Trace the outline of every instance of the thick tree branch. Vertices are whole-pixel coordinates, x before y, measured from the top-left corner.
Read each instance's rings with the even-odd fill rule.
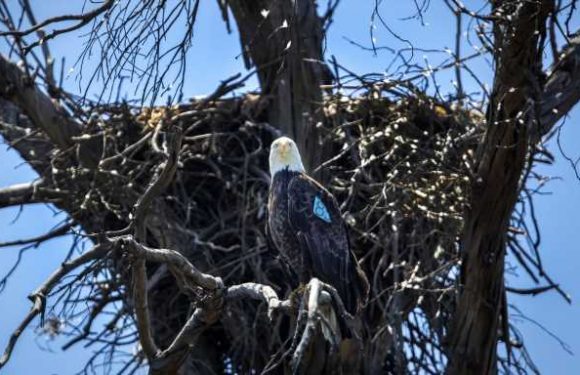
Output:
[[[288,313],[293,311],[291,300],[280,300],[277,294],[270,286],[253,283],[247,283],[225,287],[220,278],[199,271],[190,261],[177,251],[166,249],[156,249],[145,246],[134,239],[131,235],[110,239],[134,256],[133,268],[135,273],[133,286],[138,329],[143,349],[150,362],[150,374],[175,374],[202,332],[218,320],[226,303],[242,298],[249,298],[264,301],[268,306],[268,314],[271,319],[275,311]],[[147,279],[145,273],[145,261],[166,264],[180,284],[181,289],[197,306],[186,323],[165,350],[159,351],[154,343],[149,329],[147,293]],[[350,326],[351,319],[337,293],[331,286],[322,283],[314,278],[308,285],[300,315],[306,318],[306,326],[301,334],[296,333],[293,364],[297,368],[303,366],[304,352],[313,341],[314,329],[324,324],[329,325],[333,322],[324,321],[325,315],[321,313],[322,305],[331,306],[330,302],[334,300],[339,316]],[[199,301],[197,295],[187,292],[201,287],[208,296]],[[334,344],[340,340],[334,332]]]
[[[50,189],[43,188],[43,182],[40,180],[29,183],[18,184],[3,188],[0,188],[0,208],[2,208],[19,205],[38,203],[52,203],[63,197],[63,193],[58,192]]]
[[[125,236],[120,239],[127,244],[130,249],[138,257],[151,262],[160,263],[166,263],[172,266],[172,270],[177,272],[190,284],[201,287],[210,291],[214,291],[222,287],[222,283],[220,279],[200,271],[184,256],[180,253],[174,250],[166,249],[154,249],[141,244],[134,240],[132,236]]]
[[[134,240],[132,236],[123,236],[113,241],[120,241],[133,255],[137,259],[134,264],[137,275],[134,280],[134,284],[136,312],[141,342],[145,353],[151,364],[151,374],[175,374],[183,361],[187,356],[190,348],[194,346],[200,334],[208,327],[217,321],[223,308],[224,296],[228,294],[221,279],[199,271],[190,261],[177,251],[166,249],[155,249],[145,246]],[[187,296],[189,291],[201,287],[208,296],[193,313],[166,350],[160,351],[156,348],[149,330],[151,325],[148,319],[149,314],[147,310],[147,281],[145,273],[145,261],[167,264],[180,285],[181,289]],[[233,287],[230,298],[245,296],[257,297],[255,293],[264,292],[263,300],[267,301],[278,297],[270,294],[271,288],[265,286],[257,287],[253,284],[247,286],[241,285]]]
[[[558,61],[549,71],[548,79],[544,87],[542,99],[540,119],[540,135],[543,136],[548,134],[562,117],[567,115],[572,108],[580,101],[580,29],[576,35],[564,49]]]
[[[33,124],[45,133],[58,148],[66,149],[74,145],[72,137],[80,134],[80,127],[72,121],[66,113],[61,109],[56,107],[53,101],[36,87],[32,77],[27,77],[25,73],[15,64],[0,55],[0,85],[3,89],[0,92],[0,97],[13,102],[26,114]]]
[[[14,185],[0,189],[0,208],[31,203],[35,203],[38,201],[34,197],[34,193],[40,182],[36,181],[37,182],[26,183]]]
[[[135,308],[135,314],[137,318],[137,327],[142,348],[147,358],[154,358],[158,355],[159,351],[154,341],[151,329],[152,327],[149,312],[147,293],[147,282],[146,265],[144,259],[137,259],[133,265],[133,296]]]
[[[197,342],[199,337],[214,321],[206,317],[208,311],[201,308],[196,308],[194,312],[182,328],[169,347],[152,360],[150,364],[150,374],[155,375],[176,374],[189,353],[189,349],[193,347]],[[210,312],[214,313],[220,310],[213,310]]]
[[[18,246],[20,245],[35,244],[36,247],[41,243],[46,241],[57,237],[62,236],[68,233],[74,225],[74,223],[67,223],[46,233],[42,235],[31,238],[17,240],[4,242],[0,242],[0,247]]]
[[[79,161],[84,165],[91,168],[96,167],[101,156],[101,145],[98,138],[87,141],[77,138],[81,133],[81,128],[64,109],[60,107],[35,85],[34,79],[21,70],[16,64],[8,60],[0,54],[0,99],[4,99],[16,105],[27,117],[35,128],[39,130],[49,138],[55,148],[66,150],[72,147],[77,147]],[[24,153],[22,157],[29,158]]]
[[[50,158],[46,157],[51,154],[55,147],[49,139],[23,114],[22,110],[13,103],[0,97],[0,136],[2,136],[7,144],[19,153],[39,175],[43,175],[50,163]]]
[[[554,8],[554,1],[547,0],[534,2],[499,2],[494,5],[504,12],[511,11],[510,21],[497,21],[495,25],[496,60],[497,68],[492,96],[488,109],[488,123],[484,138],[477,151],[475,174],[471,199],[466,217],[462,240],[463,254],[461,269],[461,281],[462,287],[447,343],[449,363],[447,370],[449,374],[493,373],[497,371],[496,349],[498,337],[500,311],[504,289],[504,258],[508,225],[520,188],[520,177],[524,169],[530,141],[529,132],[537,122],[533,113],[541,99],[541,37],[545,32],[545,21]]]
[[[272,287],[265,285],[254,283],[246,283],[229,287],[227,291],[227,299],[232,300],[242,298],[247,298],[264,301],[268,306],[268,315],[271,320],[274,313],[278,311],[288,312],[291,306],[290,301],[288,300],[280,300],[277,294]]]
[[[178,162],[179,154],[183,137],[182,131],[179,127],[175,127],[167,136],[167,141],[164,145],[164,150],[162,154],[164,158],[164,162],[158,167],[158,172],[151,182],[144,194],[136,201],[134,209],[134,219],[131,224],[135,226],[136,232],[139,238],[143,235],[146,216],[152,202],[172,181],[178,166]],[[152,142],[157,142],[154,136]]]
[[[316,327],[319,322],[318,316],[319,300],[321,292],[321,286],[319,280],[313,278],[308,285],[307,302],[306,324],[302,336],[297,345],[292,358],[292,364],[294,373],[300,373],[299,369],[302,364],[304,355],[307,348],[312,342]]]

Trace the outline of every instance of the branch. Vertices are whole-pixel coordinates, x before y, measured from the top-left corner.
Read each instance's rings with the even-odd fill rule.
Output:
[[[41,44],[45,41],[54,37],[64,32],[75,30],[87,24],[96,17],[110,8],[114,4],[114,0],[107,0],[104,4],[90,12],[82,14],[63,15],[50,18],[34,25],[30,29],[19,31],[10,31],[0,32],[0,36],[5,36],[22,37],[32,33],[38,31],[47,26],[55,23],[71,21],[81,21],[78,23],[65,29],[55,30],[47,35],[35,44]]]
[[[159,351],[154,341],[151,329],[152,327],[149,312],[147,293],[147,282],[146,265],[144,259],[138,259],[133,266],[133,295],[135,308],[135,312],[140,341],[144,352],[147,358],[154,358],[158,355]]]
[[[159,167],[159,173],[155,176],[143,195],[139,198],[134,207],[134,220],[132,223],[139,237],[143,230],[143,225],[145,221],[148,209],[153,201],[172,181],[178,166],[179,152],[180,152],[183,135],[181,128],[175,127],[167,136],[168,140],[164,146],[163,156],[165,160]],[[151,141],[156,142],[155,137]]]
[[[350,342],[345,345],[362,348],[359,329],[355,323],[355,319],[346,311],[344,304],[335,288],[313,277],[307,285],[304,292],[298,315],[293,341],[289,352],[293,352],[291,362],[294,374],[302,373],[306,370],[312,370],[316,373],[336,373],[343,369],[350,368],[351,372],[356,372],[357,365],[352,362],[348,355],[337,357],[341,343]],[[325,360],[312,355],[319,351],[322,346],[329,356]]]
[[[152,374],[160,374],[175,373],[179,368],[203,331],[208,327],[217,322],[226,303],[241,298],[249,298],[263,301],[268,304],[268,314],[271,319],[275,311],[291,312],[292,300],[280,300],[275,291],[269,286],[253,283],[245,283],[225,288],[221,278],[201,272],[186,258],[176,250],[150,248],[138,242],[130,235],[112,239],[134,256],[134,285],[135,311],[142,347],[150,363]],[[147,281],[145,271],[145,261],[167,264],[179,284],[181,289],[197,306],[187,322],[166,349],[160,353],[152,339],[147,300]],[[331,328],[322,330],[331,333],[334,345],[339,341],[335,332],[338,327],[331,327],[337,322],[327,321],[332,314],[326,317],[318,305],[329,305],[333,299],[339,315],[351,327],[350,317],[335,289],[313,278],[308,285],[306,294],[307,302],[305,306],[307,310],[306,319],[306,326],[301,335],[296,334],[296,348],[293,362],[296,369],[300,366],[306,349],[314,338],[313,334],[316,326],[325,324]],[[200,300],[198,295],[187,292],[196,288],[202,288],[208,295]],[[325,339],[329,339],[325,332]]]
[[[43,54],[45,62],[44,70],[45,76],[45,80],[47,84],[47,90],[49,94],[53,98],[57,97],[57,84],[55,80],[54,73],[54,60],[51,54],[49,46],[47,42],[43,42],[41,47]],[[30,4],[29,0],[22,0],[22,5],[23,11],[27,16],[29,21],[34,28],[38,23],[34,15],[32,7]],[[39,28],[37,31],[37,35],[40,40],[44,40],[45,36],[45,32]]]
[[[0,189],[0,208],[2,208],[19,205],[38,203],[51,203],[61,198],[62,194],[53,190],[46,189],[42,189],[43,180],[19,184],[6,187]]]
[[[203,332],[214,321],[207,321],[205,317],[205,309],[197,308],[191,316],[168,348],[150,362],[150,375],[176,374],[189,353],[189,349],[193,347],[198,338]]]
[[[157,263],[167,263],[172,271],[177,271],[186,280],[193,285],[201,287],[210,291],[214,291],[222,287],[223,283],[220,278],[200,272],[184,255],[174,250],[166,249],[156,249],[148,247],[138,242],[131,236],[120,237],[120,241],[126,244],[128,249],[134,253],[138,258]]]
[[[167,135],[166,141],[163,146],[163,151],[158,151],[162,156],[164,161],[158,165],[155,173],[145,191],[133,206],[132,221],[123,229],[109,232],[108,235],[113,236],[120,236],[128,233],[133,229],[138,240],[143,241],[145,233],[145,228],[144,226],[149,208],[154,200],[172,181],[178,166],[179,155],[183,138],[183,133],[180,127],[175,126]],[[156,137],[154,134],[151,140],[154,149],[158,149],[156,143]],[[138,143],[147,138],[143,137]],[[161,122],[158,127],[162,126]]]
[[[27,117],[35,128],[46,134],[54,146],[62,150],[66,150],[77,145],[75,138],[81,134],[81,128],[64,109],[60,107],[35,85],[34,80],[24,72],[15,64],[0,54],[0,98],[15,104]],[[86,166],[97,166],[101,155],[101,144],[97,142],[89,147],[78,147],[78,158]],[[28,159],[28,155],[23,154],[24,158]],[[0,102],[1,107],[5,104]],[[0,114],[0,118],[5,117]]]
[[[182,328],[168,348],[155,359],[151,366],[152,374],[175,374],[183,362],[187,357],[190,348],[193,347],[201,333],[219,319],[224,306],[224,289],[222,283],[219,289],[207,299],[200,302],[200,307],[196,308],[186,323]]]
[[[160,374],[175,373],[187,356],[190,348],[194,346],[200,334],[208,327],[218,320],[225,302],[242,297],[248,297],[262,300],[268,303],[269,311],[289,309],[290,301],[281,301],[271,287],[259,284],[249,283],[232,286],[226,290],[221,279],[201,272],[186,258],[177,251],[166,249],[154,249],[141,244],[135,240],[132,236],[128,235],[111,240],[121,244],[125,248],[132,253],[136,260],[134,264],[135,273],[134,286],[135,310],[141,343],[144,351],[150,362],[152,374]],[[185,294],[191,297],[186,291],[201,287],[209,296],[201,301],[193,300],[198,306],[168,347],[161,352],[156,347],[151,334],[147,298],[147,281],[145,271],[145,261],[167,264]]]
[[[61,109],[57,108],[50,98],[37,88],[31,78],[26,75],[17,65],[9,61],[3,56],[0,55],[0,85],[3,89],[0,92],[0,97],[13,102],[23,111],[37,128],[42,130],[51,140],[56,146],[62,149],[66,149],[74,145],[72,137],[80,135],[80,127],[72,121],[68,115]]]
[[[50,166],[50,158],[44,157],[46,155],[51,155],[55,148],[51,141],[33,124],[15,104],[9,101],[2,99],[0,94],[0,136],[4,138],[6,144],[18,152],[23,159],[27,161],[32,168],[42,177]]]
[[[576,35],[564,49],[555,65],[550,68],[548,79],[544,87],[540,118],[540,135],[544,136],[551,132],[556,123],[572,109],[580,99],[580,29]]]
[[[175,374],[189,353],[189,347],[193,346],[199,336],[204,329],[217,321],[223,307],[224,286],[221,279],[201,272],[186,258],[177,251],[165,249],[153,249],[139,243],[130,235],[111,239],[130,252],[136,260],[134,263],[133,296],[135,303],[135,312],[141,345],[145,354],[151,365],[151,374]],[[201,287],[210,295],[194,312],[166,350],[160,352],[153,339],[148,303],[147,288],[146,261],[168,264],[169,268],[174,275],[183,291]],[[190,293],[184,292],[190,297]]]
[[[26,239],[11,241],[0,243],[0,247],[8,247],[13,246],[24,245],[34,243],[37,245],[43,242],[51,239],[57,237],[64,235],[69,232],[69,230],[76,224],[72,223],[67,223],[42,235],[35,237]]]
[[[313,278],[308,285],[308,293],[306,323],[302,336],[293,355],[292,361],[292,365],[294,373],[298,373],[306,349],[312,340],[318,320],[317,318],[318,310],[318,306],[321,290],[321,286],[319,280]]]
[[[533,128],[535,121],[534,112],[542,95],[540,83],[542,55],[541,50],[546,20],[554,8],[554,2],[550,0],[531,2],[524,2],[516,6],[510,2],[498,2],[494,7],[501,7],[502,11],[513,9],[509,22],[497,21],[494,26],[497,68],[492,96],[488,108],[488,122],[485,136],[477,151],[475,174],[462,236],[462,259],[460,279],[462,286],[454,315],[451,319],[447,341],[449,363],[447,369],[448,374],[491,373],[497,372],[497,347],[501,301],[504,288],[504,259],[509,221],[519,193],[521,177],[529,151],[530,137],[528,130]]]
[[[35,189],[38,185],[38,181],[34,182],[14,185],[0,189],[0,208],[31,203],[36,203],[36,200],[33,198]]]
[[[551,285],[543,286],[534,288],[522,289],[520,288],[506,287],[506,291],[512,293],[523,295],[528,295],[537,296],[535,295],[541,294],[547,291],[557,288],[558,286],[557,284],[553,284]]]
[[[271,320],[275,311],[282,311],[287,312],[290,310],[291,304],[290,300],[280,300],[277,294],[272,287],[265,285],[254,283],[245,283],[229,287],[227,291],[227,300],[239,299],[242,298],[249,298],[265,302],[268,306],[268,316]]]

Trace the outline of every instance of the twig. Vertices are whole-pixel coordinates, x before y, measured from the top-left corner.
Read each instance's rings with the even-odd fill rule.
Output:
[[[29,299],[33,302],[33,306],[21,323],[11,336],[3,355],[0,358],[0,369],[7,363],[16,344],[20,336],[34,318],[40,314],[42,323],[42,318],[46,304],[46,298],[52,289],[62,278],[73,270],[89,262],[102,257],[110,250],[109,244],[97,244],[90,250],[71,261],[62,264],[42,285],[29,295]]]
[[[33,243],[37,246],[41,243],[48,240],[67,234],[72,227],[76,224],[72,221],[71,223],[67,223],[44,234],[39,236],[30,238],[4,242],[0,243],[0,247],[7,247],[21,245],[25,245]]]

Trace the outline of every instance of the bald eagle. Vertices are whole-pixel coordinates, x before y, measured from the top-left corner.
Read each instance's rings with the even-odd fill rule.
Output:
[[[355,314],[366,301],[368,294],[368,282],[355,257],[351,251],[346,225],[342,217],[336,200],[332,194],[317,182],[306,174],[298,148],[292,138],[280,137],[273,142],[270,149],[269,161],[271,177],[268,204],[268,232],[283,261],[294,276],[294,282],[307,283],[313,276],[331,285],[337,290],[346,308],[351,314]]]

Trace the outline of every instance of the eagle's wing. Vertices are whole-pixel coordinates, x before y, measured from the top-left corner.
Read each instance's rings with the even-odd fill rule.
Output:
[[[309,267],[312,275],[335,287],[341,296],[345,305],[350,312],[355,313],[359,304],[365,297],[366,280],[359,270],[356,260],[351,252],[346,227],[335,199],[326,189],[305,174],[299,174],[290,181],[288,189],[288,212],[290,225],[297,234],[304,260],[304,267]]]
[[[275,257],[277,263],[282,270],[283,274],[288,282],[290,287],[295,288],[299,283],[299,278],[295,270],[290,266],[285,258],[279,255]],[[270,202],[268,202],[268,207],[265,214],[265,230],[266,244],[269,251],[277,248],[272,238],[272,236],[269,219],[270,219],[270,210],[271,212]]]

